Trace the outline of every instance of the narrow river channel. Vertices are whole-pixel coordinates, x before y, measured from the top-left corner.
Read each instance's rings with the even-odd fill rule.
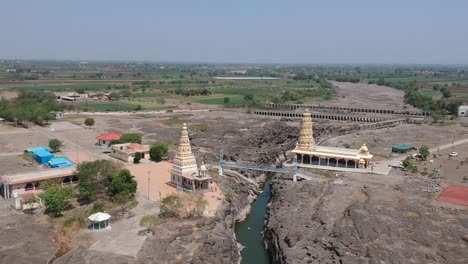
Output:
[[[264,228],[264,224],[266,213],[266,208],[271,194],[270,189],[270,185],[273,174],[268,174],[267,180],[265,181],[263,191],[257,198],[255,202],[251,206],[251,211],[245,220],[236,224],[235,229],[236,237],[239,243],[241,243],[244,247],[241,253],[242,259],[242,264],[271,264],[271,259],[267,251],[264,247],[261,233]]]

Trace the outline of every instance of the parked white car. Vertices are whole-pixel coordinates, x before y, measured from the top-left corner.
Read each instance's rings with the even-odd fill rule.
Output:
[[[448,155],[451,157],[457,157],[459,155],[458,152],[452,152]]]
[[[390,165],[388,165],[394,168],[404,168],[403,163],[402,161],[395,161]]]

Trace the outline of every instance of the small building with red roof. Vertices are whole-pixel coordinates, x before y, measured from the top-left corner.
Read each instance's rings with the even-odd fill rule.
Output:
[[[126,162],[133,162],[135,155],[137,152],[142,154],[142,160],[149,160],[150,156],[149,154],[150,150],[150,146],[148,145],[143,145],[136,143],[124,143],[122,144],[116,144],[111,146],[111,151],[110,155],[115,158],[119,159]]]
[[[110,133],[103,134],[95,138],[98,140],[97,144],[101,147],[109,148],[110,147],[110,143],[114,140],[120,140],[122,136],[122,134],[121,133],[113,132],[108,132]]]

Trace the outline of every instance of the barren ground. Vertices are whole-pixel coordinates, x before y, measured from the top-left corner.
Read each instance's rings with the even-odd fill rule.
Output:
[[[333,99],[324,103],[324,105],[331,106],[343,107],[368,108],[398,110],[419,111],[419,110],[409,105],[404,104],[403,98],[404,96],[404,92],[393,88],[384,86],[372,85],[361,83],[331,82],[335,87],[336,85],[337,96]]]
[[[274,181],[272,188],[272,200],[270,206],[270,214],[265,239],[275,256],[277,263],[466,263],[468,259],[466,252],[468,245],[468,212],[464,210],[448,209],[432,204],[441,186],[440,181],[424,177],[406,176],[399,171],[386,177],[372,175],[344,173],[338,178],[332,178],[328,183],[320,184],[309,182],[293,182],[278,179]],[[294,214],[294,222],[289,218]]]
[[[47,263],[57,250],[57,246],[53,240],[53,233],[50,225],[41,223],[36,220],[34,216],[24,214],[16,212],[10,208],[9,201],[0,200],[0,231],[1,235],[0,244],[0,263],[16,263],[20,264],[39,263]]]

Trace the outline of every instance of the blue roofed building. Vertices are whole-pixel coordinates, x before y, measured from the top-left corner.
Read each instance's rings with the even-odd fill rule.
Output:
[[[42,165],[45,164],[47,164],[54,156],[50,151],[52,150],[48,147],[35,147],[37,148],[32,148],[26,149],[26,152],[32,153],[35,161]]]
[[[60,168],[72,166],[75,164],[68,159],[68,158],[61,156],[53,158],[48,162],[49,167],[54,168]]]

